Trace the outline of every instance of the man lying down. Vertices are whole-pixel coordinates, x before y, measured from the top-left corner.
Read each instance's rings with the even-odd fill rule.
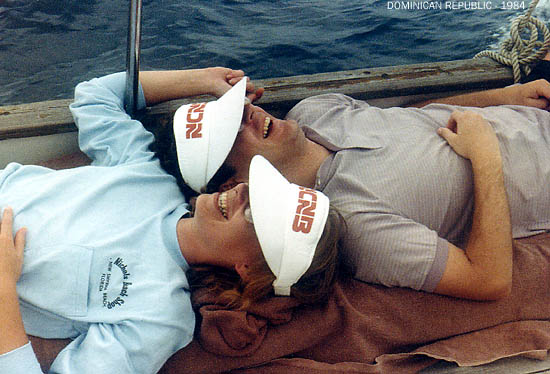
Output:
[[[215,191],[248,180],[248,166],[253,156],[259,154],[265,157],[290,181],[324,192],[345,218],[348,229],[343,242],[343,260],[356,279],[371,283],[408,288],[474,300],[496,300],[509,295],[512,278],[512,240],[542,233],[550,229],[550,116],[549,111],[550,85],[545,79],[529,83],[439,100],[419,108],[377,108],[342,94],[327,94],[307,98],[291,109],[284,120],[277,119],[255,105],[246,105],[240,130],[219,174],[213,177],[211,188]],[[181,156],[171,130],[158,138],[168,138],[166,153],[159,156],[164,165]],[[184,172],[174,170],[182,185],[189,184]]]

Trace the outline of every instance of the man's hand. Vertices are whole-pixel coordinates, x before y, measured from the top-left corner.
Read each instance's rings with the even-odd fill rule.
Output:
[[[490,124],[480,115],[476,113],[467,111],[463,112],[459,111],[455,111],[451,115],[446,128],[438,128],[438,134],[445,139],[455,152],[461,156],[474,162],[482,156],[485,158],[496,156],[500,161],[500,154],[498,140],[494,131]]]
[[[547,110],[550,110],[550,83],[544,79],[541,79],[524,84],[511,86],[509,86],[501,89],[500,94],[502,97],[501,99],[503,104],[529,106]]]
[[[550,83],[543,79],[539,79],[528,83],[466,94],[436,99],[411,104],[408,106],[418,107],[422,107],[432,103],[439,103],[459,106],[478,107],[484,107],[502,105],[519,105],[539,108],[540,109],[550,110]]]
[[[479,300],[496,300],[510,295],[512,280],[512,236],[509,207],[505,190],[501,156],[497,137],[491,125],[477,113],[456,111],[452,113],[446,128],[438,128],[438,133],[444,138],[457,154],[471,161],[474,189],[474,209],[471,229],[466,246],[463,250],[450,243],[447,262],[443,276],[435,290],[436,293]]]

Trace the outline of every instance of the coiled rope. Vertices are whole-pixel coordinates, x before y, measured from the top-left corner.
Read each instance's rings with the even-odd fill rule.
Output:
[[[498,52],[489,50],[483,51],[475,55],[474,58],[483,57],[488,57],[504,65],[512,67],[515,83],[520,82],[522,74],[529,75],[532,65],[544,57],[550,48],[550,32],[547,27],[542,21],[532,16],[534,10],[538,4],[539,0],[533,0],[525,14],[519,16],[512,21],[510,33],[511,37],[502,43]],[[530,36],[529,40],[521,38],[521,33],[526,34],[526,29],[530,29]],[[542,35],[543,41],[539,40],[539,30]]]

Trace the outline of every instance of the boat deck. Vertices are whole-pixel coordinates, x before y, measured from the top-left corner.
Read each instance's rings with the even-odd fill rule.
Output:
[[[520,357],[513,357],[511,358],[505,358],[492,363],[473,367],[459,367],[454,363],[441,362],[421,371],[421,374],[536,374],[550,374],[550,359],[544,360],[544,361]]]
[[[375,68],[370,68],[339,72],[268,79],[257,81],[257,85],[265,87],[266,92],[258,104],[269,112],[277,116],[282,116],[297,102],[309,96],[331,92],[343,93],[381,107],[404,105],[409,102],[483,89],[501,87],[513,83],[512,75],[509,69],[501,66],[489,59],[477,59],[446,62]],[[29,163],[62,156],[77,151],[76,131],[68,106],[71,100],[58,100],[22,105],[0,106],[0,168],[10,161]],[[460,367],[452,363],[439,363],[422,371],[423,374],[469,374],[492,373],[519,374],[550,373],[550,359],[543,361],[519,357],[515,357],[476,367]],[[191,100],[178,100],[156,106],[147,110],[143,117],[145,123],[152,123],[168,115],[182,104]],[[31,155],[29,149],[34,150]]]

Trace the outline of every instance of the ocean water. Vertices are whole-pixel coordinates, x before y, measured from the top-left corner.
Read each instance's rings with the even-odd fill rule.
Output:
[[[424,1],[352,0],[188,0],[143,0],[141,69],[172,69],[223,66],[242,69],[253,79],[383,66],[470,58],[483,49],[494,48],[507,36],[511,20],[525,12],[531,1],[501,1],[497,0],[463,1],[432,0]],[[73,88],[80,81],[125,69],[129,0],[0,0],[0,105],[15,104],[72,97]],[[536,15],[549,20],[550,0],[540,0]]]

